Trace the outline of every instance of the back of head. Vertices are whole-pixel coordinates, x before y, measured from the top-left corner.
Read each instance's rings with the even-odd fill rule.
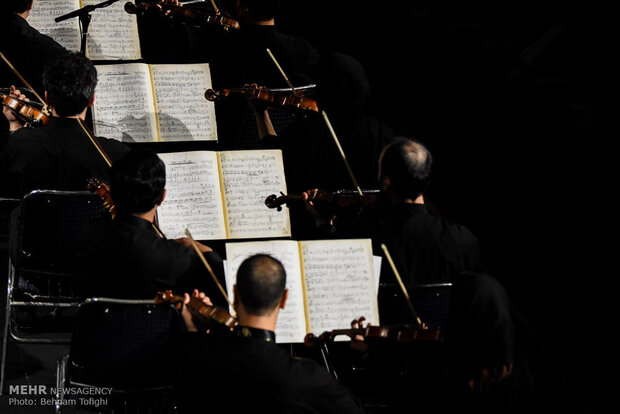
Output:
[[[2,12],[15,13],[22,13],[26,11],[31,9],[34,0],[3,0],[1,8]]]
[[[246,16],[255,21],[268,21],[274,18],[279,9],[281,4],[281,0],[238,0],[238,8],[245,11]]]
[[[111,195],[117,210],[120,214],[144,213],[151,210],[160,200],[164,190],[166,181],[165,165],[153,150],[146,149],[133,149],[114,163],[111,169],[110,180]]]
[[[249,257],[243,261],[238,270],[236,283],[239,299],[243,305],[244,309],[250,314],[260,316],[264,316],[270,314],[278,305],[284,293],[286,282],[286,274],[283,266],[278,260],[268,255],[260,254]]]
[[[414,200],[419,196],[424,193],[430,182],[430,177],[432,161],[432,155],[425,146],[419,142],[415,140],[407,138],[397,138],[385,147],[380,157],[380,180],[388,176],[390,183],[390,189],[401,198],[405,198]]]
[[[49,63],[44,70],[43,75],[43,86],[48,95],[47,98],[49,104],[55,109],[59,116],[72,116],[80,114],[88,105],[94,94],[97,81],[97,70],[89,59],[77,53],[69,53],[56,60]]]

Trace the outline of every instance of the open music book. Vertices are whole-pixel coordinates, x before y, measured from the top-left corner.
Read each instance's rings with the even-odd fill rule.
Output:
[[[211,87],[210,69],[208,64],[173,64],[153,65],[138,63],[127,64],[97,65],[99,81],[95,93],[95,101],[92,109],[94,134],[127,142],[194,141],[217,141],[217,133],[214,104],[204,99],[204,91]]]
[[[310,332],[317,336],[326,331],[337,329],[348,329],[352,320],[365,315],[366,320],[374,325],[379,325],[377,297],[376,267],[373,259],[371,241],[367,239],[348,239],[344,240],[325,240],[299,241],[281,240],[226,243],[226,282],[229,298],[234,301],[232,288],[236,281],[236,275],[241,262],[252,255],[261,253],[271,255],[283,263],[287,276],[286,288],[290,291],[285,308],[280,310],[276,328],[276,343],[298,343],[303,342],[305,335]]]
[[[287,191],[281,150],[250,150],[246,151],[205,151],[166,153],[158,154],[166,166],[166,181],[167,197],[158,209],[158,222],[163,233],[169,238],[185,237],[184,230],[188,228],[194,238],[200,240],[290,237],[291,233],[288,209],[279,212],[266,206],[264,201],[268,195]]]
[[[127,14],[124,10],[124,5],[128,0],[123,0],[104,8],[99,8],[91,12],[91,21],[89,25],[86,47],[86,55],[93,60],[134,60],[141,59],[141,53],[136,15]],[[56,23],[54,19],[73,11],[91,5],[101,3],[102,0],[36,0],[32,10],[27,19],[28,23],[42,33],[51,37],[67,49],[73,51],[80,51],[81,38],[79,18],[75,17]]]

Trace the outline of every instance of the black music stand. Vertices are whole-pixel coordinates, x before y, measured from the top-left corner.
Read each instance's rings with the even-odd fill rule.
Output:
[[[81,37],[81,44],[80,51],[81,55],[86,56],[86,41],[88,33],[88,29],[92,16],[89,14],[93,11],[99,8],[107,7],[120,0],[107,0],[100,3],[92,5],[89,5],[66,14],[58,17],[54,19],[57,23],[74,17],[78,17],[80,21]]]

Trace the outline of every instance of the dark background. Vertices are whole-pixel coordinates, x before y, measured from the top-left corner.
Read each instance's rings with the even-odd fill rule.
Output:
[[[611,109],[602,103],[605,94],[610,90],[611,12],[594,6],[530,2],[499,3],[494,6],[467,5],[453,6],[442,2],[366,1],[286,1],[276,23],[282,32],[304,36],[320,51],[338,51],[352,55],[363,63],[373,88],[377,114],[400,135],[415,137],[428,144],[435,157],[434,180],[428,196],[445,216],[470,227],[480,239],[483,260],[490,274],[499,279],[507,289],[524,330],[521,336],[534,376],[542,410],[557,412],[594,412],[603,406],[605,375],[612,372],[607,348],[610,341],[612,294],[610,282],[613,255],[612,206],[612,131],[607,121]]]

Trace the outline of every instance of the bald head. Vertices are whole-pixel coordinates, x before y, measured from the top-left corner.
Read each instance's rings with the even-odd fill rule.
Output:
[[[238,270],[236,285],[239,298],[245,310],[250,314],[258,316],[264,316],[273,312],[279,305],[284,293],[286,282],[286,273],[281,263],[273,257],[262,254],[258,254],[250,257],[243,261]]]
[[[414,200],[419,196],[423,194],[429,184],[432,162],[432,158],[431,154],[425,146],[419,142],[408,138],[397,138],[386,146],[382,151],[379,162],[380,178],[381,183],[385,177],[389,178],[390,188],[397,196],[403,199],[410,199]]]

